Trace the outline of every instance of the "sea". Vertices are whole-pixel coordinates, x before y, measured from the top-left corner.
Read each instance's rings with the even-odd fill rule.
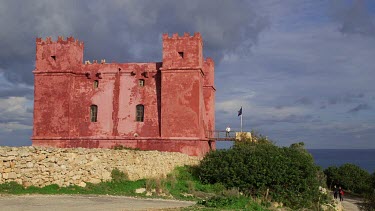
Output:
[[[324,169],[330,166],[336,166],[338,167],[346,163],[354,164],[371,173],[375,173],[375,149],[307,149],[312,155],[316,164]]]
[[[323,170],[330,166],[336,166],[338,167],[346,163],[354,164],[358,166],[372,174],[375,172],[375,149],[307,149],[308,151],[313,157],[316,165],[320,166]],[[216,144],[217,149],[227,149],[233,146],[233,142],[225,141],[221,141]]]

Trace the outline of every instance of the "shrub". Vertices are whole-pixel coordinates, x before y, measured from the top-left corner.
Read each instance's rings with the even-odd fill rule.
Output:
[[[269,189],[269,196],[274,201],[282,202],[287,206],[294,208],[311,207],[314,201],[318,201],[319,193],[318,167],[314,163],[312,156],[305,150],[298,146],[285,147],[281,148],[276,146],[269,142],[265,142],[260,144],[250,143],[236,144],[232,149],[213,151],[206,155],[199,166],[199,175],[203,183],[221,183],[227,188],[237,187],[246,195],[250,195],[254,197],[264,197]]]
[[[112,147],[112,149],[117,150],[126,150],[139,151],[140,149],[139,148],[135,148],[127,147],[123,145],[116,145]]]
[[[375,171],[371,176],[371,187],[368,192],[366,195],[365,193],[364,202],[361,207],[363,210],[367,211],[371,211],[375,210]]]
[[[364,198],[364,203],[362,203],[361,208],[362,210],[369,211],[374,211],[375,209],[375,189],[374,192],[366,194]]]
[[[117,183],[127,181],[129,180],[128,175],[116,168],[114,168],[111,172],[111,174],[112,182],[116,182]]]
[[[329,167],[323,172],[326,174],[327,178],[328,185],[331,187],[332,184],[339,186],[349,191],[359,194],[363,194],[368,192],[371,188],[371,176],[368,172],[353,164],[345,164],[339,167]]]

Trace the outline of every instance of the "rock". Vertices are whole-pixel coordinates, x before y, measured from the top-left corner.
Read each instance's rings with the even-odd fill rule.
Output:
[[[29,163],[26,163],[26,167],[29,168],[31,168],[35,165],[31,162],[27,162]]]
[[[144,188],[139,188],[135,190],[135,193],[140,194],[146,192],[146,189]]]
[[[77,185],[81,187],[86,187],[86,183],[85,182],[81,182]]]
[[[20,154],[16,151],[8,151],[6,154],[8,157],[13,156],[11,157],[16,156]]]
[[[76,175],[72,177],[72,180],[78,180],[82,177],[80,175]]]
[[[15,179],[17,177],[16,173],[12,172],[8,172],[10,173],[4,173],[3,176],[4,179]]]
[[[32,183],[28,181],[23,181],[22,184],[24,187],[28,187],[32,185]]]
[[[3,173],[7,173],[11,172],[11,168],[7,168],[3,170]]]
[[[95,184],[99,183],[102,181],[99,179],[95,178],[91,178],[88,182]]]

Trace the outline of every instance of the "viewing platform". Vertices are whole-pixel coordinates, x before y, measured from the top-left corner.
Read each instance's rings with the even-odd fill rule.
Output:
[[[241,141],[242,138],[247,138],[252,139],[251,133],[249,132],[242,132],[232,131],[228,132],[224,130],[220,131],[206,131],[206,136],[209,140],[216,141]]]

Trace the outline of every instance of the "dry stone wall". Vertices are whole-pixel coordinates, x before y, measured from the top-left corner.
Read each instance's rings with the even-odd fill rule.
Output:
[[[60,186],[78,185],[85,187],[87,182],[96,183],[103,181],[111,180],[111,171],[115,168],[128,174],[130,180],[135,180],[145,178],[163,177],[172,171],[176,166],[191,165],[195,165],[199,163],[199,158],[179,153],[167,152],[102,149],[70,148],[53,148],[31,147],[0,147],[0,183],[14,181],[25,186],[36,186],[40,187],[52,184],[56,184]]]

